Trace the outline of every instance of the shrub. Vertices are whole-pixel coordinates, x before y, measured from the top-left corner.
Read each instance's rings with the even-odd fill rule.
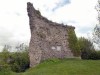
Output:
[[[78,38],[80,39],[78,40],[81,52],[81,58],[84,59],[89,59],[89,57],[92,51],[93,52],[95,50],[92,42],[89,40],[83,37],[80,37],[82,38]]]
[[[21,53],[21,52],[16,53],[18,52],[12,54],[12,61],[10,61],[11,69],[12,71],[17,72],[24,72],[28,67],[29,69],[29,62],[28,53],[24,52]]]
[[[95,52],[91,52],[90,56],[89,54],[89,59],[96,60],[100,60],[100,51],[93,51]]]
[[[25,47],[25,50],[20,52],[10,52],[5,49],[2,50],[4,51],[0,53],[0,70],[8,70],[9,69],[15,72],[22,72],[26,70],[28,67],[29,69],[29,61],[28,52]]]

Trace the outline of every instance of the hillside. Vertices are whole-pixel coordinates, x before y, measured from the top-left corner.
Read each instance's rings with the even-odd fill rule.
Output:
[[[1,72],[0,71],[0,75],[100,75],[100,60],[87,60],[73,59],[66,59],[62,60],[56,59],[51,59],[53,60],[48,60],[43,62],[34,68],[30,68],[30,69],[23,73],[17,73],[9,72],[5,72],[5,74]]]

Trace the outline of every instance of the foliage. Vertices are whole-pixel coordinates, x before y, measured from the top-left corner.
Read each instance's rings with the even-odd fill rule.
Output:
[[[12,53],[12,62],[11,60],[9,64],[11,65],[11,70],[15,72],[22,72],[26,70],[28,67],[29,69],[29,62],[28,53],[26,52],[14,52],[16,53]]]
[[[68,29],[68,35],[69,39],[68,37],[69,44],[69,48],[70,47],[75,57],[76,56],[80,56],[80,50],[78,42],[78,40],[75,33],[73,29]]]
[[[16,72],[22,72],[26,70],[28,67],[29,69],[29,63],[28,50],[27,51],[28,48],[27,47],[23,50],[20,52],[21,51],[15,52],[10,52],[4,47],[3,51],[0,53],[0,70],[8,70],[8,69],[13,71]]]
[[[100,49],[100,26],[98,25],[96,25],[93,32],[93,42],[97,44]]]
[[[81,52],[81,58],[84,59],[89,59],[89,54],[90,56],[91,52],[95,50],[92,42],[87,39],[83,37],[80,37],[82,38],[78,38],[80,39],[78,40]]]
[[[1,59],[5,62],[3,63],[7,63],[8,61],[9,56],[10,58],[10,54],[7,48],[6,47],[5,45],[4,47],[1,55]]]
[[[91,52],[90,56],[89,54],[89,59],[96,60],[100,60],[100,51],[94,51],[92,52]]]
[[[98,14],[98,19],[97,17],[98,22],[99,23],[95,25],[97,26],[94,27],[93,35],[93,39],[94,43],[96,43],[100,49],[100,1],[98,0],[98,2],[95,8],[97,10]]]
[[[10,54],[7,48],[6,47],[5,45],[3,49],[3,50],[0,54],[0,71],[9,70],[10,70],[9,64],[8,64],[10,56]]]

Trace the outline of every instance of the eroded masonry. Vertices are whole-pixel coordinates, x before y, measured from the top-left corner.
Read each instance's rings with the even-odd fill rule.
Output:
[[[41,13],[33,7],[33,3],[32,5],[29,1],[27,4],[27,10],[29,18],[30,27],[31,33],[31,38],[29,48],[30,65],[30,67],[33,67],[40,63],[40,61],[51,58],[68,58],[73,57],[73,53],[71,51],[69,47],[68,36],[68,29],[74,29],[72,30],[76,29],[74,27],[61,24],[60,24],[53,22],[49,21],[49,20],[42,16],[41,17]]]

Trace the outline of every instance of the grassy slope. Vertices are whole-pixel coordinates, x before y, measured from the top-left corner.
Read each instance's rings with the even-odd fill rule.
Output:
[[[72,59],[74,60],[70,59],[61,60],[55,59],[51,59],[53,60],[49,60],[42,63],[41,64],[34,68],[32,68],[23,73],[15,74],[16,75],[100,75],[100,60],[86,60]],[[13,75],[14,75],[14,73],[10,74]]]

